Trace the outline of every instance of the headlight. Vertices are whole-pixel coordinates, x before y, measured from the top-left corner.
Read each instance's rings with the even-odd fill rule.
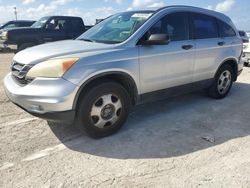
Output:
[[[8,38],[8,31],[4,31],[3,33],[2,31],[1,37],[3,40],[7,40]]]
[[[69,70],[72,65],[76,63],[79,59],[80,58],[65,58],[61,59],[53,59],[42,62],[36,65],[29,70],[27,74],[27,77],[33,78],[38,77],[57,78],[58,78],[62,77],[67,70]]]

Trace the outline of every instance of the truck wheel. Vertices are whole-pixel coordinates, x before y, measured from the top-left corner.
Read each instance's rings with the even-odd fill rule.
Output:
[[[225,98],[228,94],[232,86],[233,80],[233,70],[231,66],[227,64],[225,64],[219,69],[214,79],[214,81],[212,85],[208,90],[208,92],[209,96],[216,99],[220,99]]]
[[[249,63],[248,62],[244,62],[244,66],[248,67],[249,65]]]
[[[34,46],[34,44],[32,43],[25,43],[18,45],[18,47],[17,52],[21,51],[27,48]]]
[[[125,122],[129,113],[129,110],[131,102],[128,92],[120,84],[113,82],[103,82],[105,83],[100,83],[94,86],[85,93],[80,100],[77,108],[76,125],[79,129],[85,132],[93,138],[100,138],[104,137],[109,136],[117,132],[122,126]]]

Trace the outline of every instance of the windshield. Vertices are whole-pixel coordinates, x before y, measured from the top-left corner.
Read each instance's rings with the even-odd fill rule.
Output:
[[[4,26],[6,23],[0,23],[0,27]]]
[[[50,17],[44,17],[34,23],[31,27],[34,28],[42,28],[45,24],[49,18]]]
[[[5,23],[0,24],[0,27],[1,29],[5,27],[9,22],[5,22]]]
[[[115,43],[120,43],[126,40],[127,39],[140,28],[153,13],[153,11],[141,11],[139,12],[128,12],[117,14],[108,18],[90,29],[83,34],[77,39],[79,40],[83,40],[91,42],[96,42],[112,44]]]

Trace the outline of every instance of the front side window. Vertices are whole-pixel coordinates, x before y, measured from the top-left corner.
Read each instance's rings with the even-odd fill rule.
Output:
[[[195,14],[197,13],[193,14],[192,19],[193,30],[194,38],[196,39],[200,39],[217,38],[218,36],[218,31],[217,26],[216,19],[210,16],[205,15],[201,14]]]
[[[168,35],[171,41],[179,41],[188,39],[187,24],[187,15],[188,14],[179,12],[180,13],[175,13],[167,15],[151,27],[144,37],[146,41],[152,34],[164,34]]]
[[[106,19],[100,23],[96,25],[87,31],[77,39],[81,40],[104,43],[120,43],[126,40],[140,28],[148,19],[154,12],[152,11],[135,11],[131,12],[128,12],[117,14]]]
[[[231,37],[236,36],[236,34],[233,28],[227,24],[222,21],[218,20],[220,35],[220,37]]]

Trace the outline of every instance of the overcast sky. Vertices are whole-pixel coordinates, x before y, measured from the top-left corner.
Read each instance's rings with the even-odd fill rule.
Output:
[[[189,5],[201,7],[215,10],[226,14],[231,17],[236,25],[239,29],[250,30],[250,0],[0,0],[0,23],[14,19],[13,7],[17,7],[19,19],[38,19],[41,17],[49,15],[72,15],[79,16],[83,18],[86,24],[93,24],[96,18],[103,18],[115,13],[118,12],[127,10],[144,8],[151,7],[158,7],[177,4],[185,5]]]

